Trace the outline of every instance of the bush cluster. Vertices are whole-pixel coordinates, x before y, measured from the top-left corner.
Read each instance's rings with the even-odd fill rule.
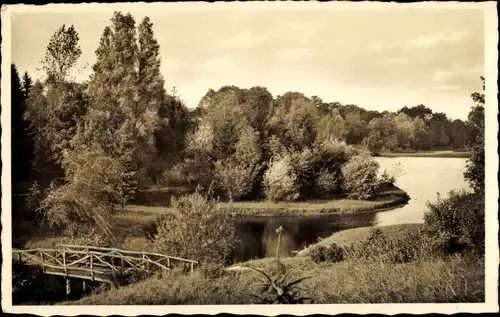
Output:
[[[432,239],[432,247],[435,252],[453,253],[463,251],[472,251],[480,254],[484,254],[485,236],[485,202],[483,192],[470,193],[463,191],[452,191],[446,199],[439,197],[435,203],[428,203],[429,212],[424,215],[425,226],[427,233]]]
[[[321,245],[317,246],[311,250],[310,256],[313,261],[317,263],[326,261],[329,262],[335,262],[344,261],[346,253],[344,248],[334,243],[330,244],[332,245],[326,246]]]
[[[387,236],[378,228],[374,228],[367,239],[351,245],[346,248],[347,257],[351,259],[362,260],[375,260],[393,263],[405,263],[423,259],[429,254],[428,245],[428,240],[423,230],[411,231],[405,231],[403,235]]]
[[[346,197],[354,199],[370,199],[374,197],[382,180],[378,175],[379,166],[370,156],[360,150],[341,142],[330,140],[316,146],[312,149],[307,148],[301,151],[294,151],[272,158],[268,165],[269,167],[264,176],[264,185],[266,197],[271,200],[278,201],[288,201],[300,199],[315,199],[341,197]]]
[[[208,263],[201,266],[201,272],[202,276],[206,278],[213,279],[221,277],[226,273],[225,268],[222,264],[218,263]]]
[[[334,243],[328,246],[324,246],[320,245],[312,249],[310,255],[311,259],[317,263],[322,262],[336,262],[346,260],[358,260],[379,261],[393,263],[405,263],[420,260],[431,254],[429,247],[430,241],[423,229],[414,231],[410,230],[405,231],[403,235],[389,236],[385,234],[378,228],[374,228],[370,233],[367,239],[345,246],[339,246]]]
[[[174,201],[174,206],[179,212],[175,214],[167,214],[159,216],[157,223],[157,232],[153,239],[153,249],[157,252],[198,261],[203,265],[208,263],[215,264],[226,264],[237,243],[235,220],[231,214],[230,208],[226,209],[217,209],[216,202],[197,192],[192,194],[183,196]]]

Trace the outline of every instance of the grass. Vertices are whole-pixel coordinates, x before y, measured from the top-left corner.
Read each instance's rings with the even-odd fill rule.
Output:
[[[110,225],[111,225],[112,232],[116,239],[111,246],[114,247],[138,251],[147,249],[149,242],[149,236],[155,233],[156,227],[156,214],[127,210],[118,213],[112,216]],[[22,225],[22,231],[15,235],[23,238],[14,239],[14,247],[26,249],[31,248],[55,248],[59,244],[74,243],[71,238],[63,235],[62,231],[51,228],[46,225],[41,226],[37,226],[25,221]],[[29,232],[29,234],[23,234],[23,232]]]
[[[346,246],[366,240],[368,238],[373,227],[359,227],[340,231],[333,234],[329,237],[323,239],[317,243],[309,246],[297,254],[299,256],[308,256],[311,250],[315,247],[320,245],[325,247],[334,243],[340,246]],[[423,227],[423,224],[399,224],[395,225],[376,227],[381,230],[384,235],[390,239],[400,237],[406,235],[411,231],[417,231]]]
[[[361,212],[381,210],[406,204],[409,198],[407,194],[399,188],[393,186],[385,189],[379,193],[378,197],[374,200],[356,200],[344,199],[321,201],[289,202],[254,201],[250,202],[236,202],[230,203],[236,214],[245,215],[271,216],[298,215],[311,215],[335,213],[344,213]],[[219,207],[224,208],[229,207],[229,203],[219,203]]]
[[[354,200],[346,199],[315,201],[293,202],[273,202],[265,200],[261,201],[223,202],[218,203],[218,208],[227,208],[231,206],[233,213],[240,215],[276,216],[293,215],[310,215],[334,213],[343,213],[371,211],[399,206],[407,203],[408,197],[406,193],[400,189],[395,187],[390,187],[380,192],[378,198],[370,201],[366,200]],[[154,213],[160,214],[169,213],[176,213],[175,208],[171,207],[154,206],[138,205],[130,204],[125,206],[126,213],[137,213],[141,214]]]
[[[484,301],[484,266],[482,262],[456,256],[445,259],[434,259],[406,264],[396,264],[359,262],[315,263],[307,257],[282,258],[286,267],[302,265],[296,272],[297,276],[312,275],[316,276],[303,282],[302,287],[306,295],[313,298],[317,304],[328,303],[411,303],[478,302]],[[138,305],[251,304],[251,298],[243,293],[248,293],[252,284],[257,281],[257,273],[246,271],[225,272],[222,276],[214,278],[206,278],[198,271],[188,274],[172,272],[161,278],[153,278],[131,285],[83,298],[77,301],[63,303],[63,305]],[[276,264],[274,259],[267,258],[246,262],[240,265],[272,270]]]
[[[419,151],[417,152],[383,152],[378,154],[378,156],[383,157],[425,157],[446,158],[470,158],[470,152],[462,151]]]

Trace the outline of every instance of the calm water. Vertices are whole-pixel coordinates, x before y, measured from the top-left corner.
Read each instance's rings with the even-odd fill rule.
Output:
[[[452,190],[464,189],[469,190],[470,188],[462,175],[466,166],[466,158],[411,158],[407,157],[393,158],[385,158],[377,157],[376,160],[380,165],[380,170],[394,171],[397,165],[401,166],[403,173],[396,179],[396,185],[410,195],[411,199],[404,207],[385,212],[381,212],[376,215],[375,223],[380,226],[405,223],[422,223],[424,214],[427,209],[426,204],[427,201],[435,201],[438,193],[442,196],[447,196],[448,192]]]
[[[426,209],[426,201],[435,201],[438,192],[443,196],[453,189],[469,188],[463,176],[467,159],[460,158],[375,158],[380,165],[381,172],[385,169],[390,173],[396,173],[397,177],[396,185],[408,193],[411,198],[410,202],[403,207],[389,211],[352,214],[305,217],[242,217],[239,222],[237,230],[242,243],[233,257],[234,263],[267,256],[274,256],[276,252],[276,229],[282,225],[284,229],[282,236],[281,255],[291,255],[292,251],[302,249],[306,246],[315,242],[320,237],[327,237],[337,231],[349,228],[365,226],[381,226],[405,223],[421,223]]]

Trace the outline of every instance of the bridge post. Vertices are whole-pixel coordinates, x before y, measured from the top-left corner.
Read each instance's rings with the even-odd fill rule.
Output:
[[[69,296],[71,292],[71,283],[70,279],[66,277],[66,296]]]
[[[41,254],[42,267],[42,272],[45,273],[45,266],[44,259],[44,255],[43,251],[39,253]]]
[[[93,253],[90,253],[90,269],[91,277],[92,281],[94,281],[94,277],[93,264]]]
[[[84,280],[82,280],[82,289],[85,294],[86,288],[86,281]]]
[[[63,266],[65,275],[67,276],[67,272],[66,261],[66,254],[64,249],[63,251]]]

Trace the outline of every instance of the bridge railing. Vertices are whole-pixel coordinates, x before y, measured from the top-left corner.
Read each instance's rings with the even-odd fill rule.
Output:
[[[81,278],[108,282],[110,273],[120,271],[124,273],[139,269],[145,270],[151,273],[158,270],[164,272],[170,270],[173,266],[186,265],[193,271],[197,261],[168,256],[162,254],[154,253],[130,251],[117,249],[88,246],[68,245],[59,245],[58,249],[43,249],[17,250],[13,251],[13,259],[26,263],[31,263],[40,265],[45,273],[50,274]]]
[[[169,269],[179,264],[188,265],[193,272],[195,266],[198,264],[198,261],[191,260],[152,252],[136,251],[125,250],[113,248],[98,247],[94,246],[79,245],[59,244],[58,248],[65,250],[69,252],[79,251],[90,252],[103,252],[112,255],[116,258],[122,258],[120,257],[148,260],[155,262],[164,266]]]

